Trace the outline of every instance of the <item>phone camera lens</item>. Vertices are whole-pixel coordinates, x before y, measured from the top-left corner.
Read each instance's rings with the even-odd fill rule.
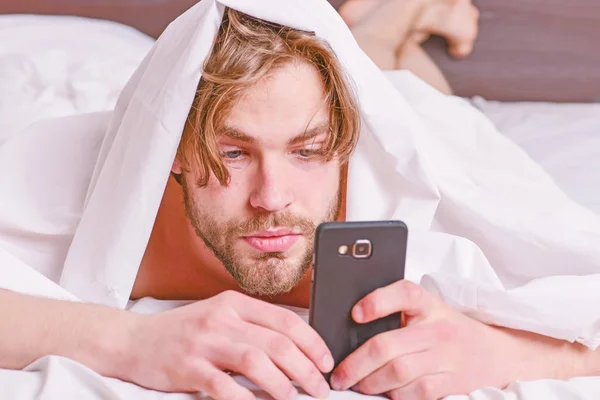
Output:
[[[367,258],[371,255],[372,249],[371,242],[367,240],[359,240],[354,243],[353,248],[352,254],[354,258]]]

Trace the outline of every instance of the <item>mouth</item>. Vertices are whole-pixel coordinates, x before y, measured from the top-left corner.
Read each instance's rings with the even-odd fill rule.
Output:
[[[274,230],[268,230],[257,232],[241,237],[244,241],[252,247],[261,252],[269,253],[273,252],[287,252],[303,235],[288,229],[276,229]]]

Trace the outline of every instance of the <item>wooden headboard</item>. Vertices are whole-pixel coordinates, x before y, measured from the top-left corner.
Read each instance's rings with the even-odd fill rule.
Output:
[[[197,2],[199,0],[0,0],[0,14],[20,14],[18,13],[57,15],[71,15],[110,20],[131,26],[155,38],[159,36],[170,22]]]
[[[473,54],[465,60],[452,60],[447,56],[444,41],[435,38],[426,43],[425,47],[446,75],[457,95],[465,96],[481,95],[489,99],[508,101],[530,101],[581,102],[600,101],[600,0],[473,0],[481,12],[480,35]],[[198,0],[0,0],[0,14],[17,13],[27,13],[83,16],[112,20],[132,26],[156,38],[171,21]],[[329,0],[337,6],[344,0]]]
[[[473,0],[481,11],[480,32],[473,54],[464,60],[456,61],[447,56],[445,43],[437,38],[424,45],[426,49],[446,75],[452,87],[459,95],[468,96],[480,95],[490,99],[510,101],[521,100],[528,101],[583,102],[600,101],[600,0]]]

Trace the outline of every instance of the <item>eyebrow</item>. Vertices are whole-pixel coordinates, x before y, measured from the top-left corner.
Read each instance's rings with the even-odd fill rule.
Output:
[[[307,130],[295,136],[288,141],[288,146],[296,145],[310,140],[324,133],[329,132],[329,123],[325,122]],[[232,127],[226,126],[223,131],[222,135],[241,142],[252,144],[257,142],[256,138],[242,131]]]

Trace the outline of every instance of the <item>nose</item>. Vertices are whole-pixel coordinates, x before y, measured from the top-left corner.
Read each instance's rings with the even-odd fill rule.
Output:
[[[250,197],[250,203],[253,208],[262,210],[268,212],[275,212],[283,210],[291,204],[294,200],[290,180],[286,173],[286,169],[283,162],[277,162],[277,160],[271,160],[263,159],[258,169],[255,186]]]

